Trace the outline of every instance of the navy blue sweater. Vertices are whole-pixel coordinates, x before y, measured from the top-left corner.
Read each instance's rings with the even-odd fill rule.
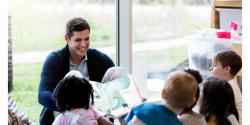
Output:
[[[38,102],[42,105],[44,106],[40,115],[40,125],[51,125],[54,120],[53,111],[57,111],[56,105],[55,104],[55,100],[52,99],[52,94],[54,89],[62,78],[69,72],[69,52],[68,45],[65,46],[65,47],[57,51],[54,51],[49,54],[44,63],[41,74],[41,78],[38,93]],[[87,63],[89,75],[90,80],[95,81],[101,82],[102,78],[104,75],[107,69],[114,66],[114,64],[112,60],[106,55],[98,50],[89,48],[87,52],[87,53],[88,58]]]

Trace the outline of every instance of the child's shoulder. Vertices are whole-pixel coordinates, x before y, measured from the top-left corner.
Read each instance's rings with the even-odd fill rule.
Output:
[[[190,112],[192,113],[186,113],[181,115],[180,118],[193,119],[202,119],[203,117],[204,116],[200,114],[195,112]]]
[[[240,90],[240,88],[236,80],[237,79],[231,79],[233,80],[229,80],[228,82],[232,88],[234,93],[241,93]]]
[[[203,118],[203,115],[195,112],[192,112],[192,116],[196,118],[201,119]]]
[[[59,125],[63,123],[70,123],[71,119],[69,116],[64,113],[62,113],[58,115],[55,119],[52,125]]]
[[[202,117],[204,116],[195,112],[191,113],[190,115],[190,113],[184,114],[179,117],[180,120],[184,123],[186,124],[184,125],[189,125],[189,123],[196,123],[200,125],[206,125],[206,122],[204,117]]]

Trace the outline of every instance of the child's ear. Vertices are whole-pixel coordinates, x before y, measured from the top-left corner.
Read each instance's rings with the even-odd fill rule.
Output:
[[[230,73],[231,69],[231,67],[229,66],[227,66],[224,68],[226,72]]]
[[[162,98],[165,99],[166,99],[166,97],[167,93],[165,89],[163,89],[162,92]]]

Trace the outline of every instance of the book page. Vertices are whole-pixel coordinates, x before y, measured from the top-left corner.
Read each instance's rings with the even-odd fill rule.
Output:
[[[138,91],[138,89],[132,77],[133,76],[128,75],[126,76],[125,76],[103,84],[97,82],[93,82],[93,80],[91,83],[94,89],[95,101],[95,107],[106,113],[108,113],[117,117],[125,114],[129,112],[131,107],[142,103],[142,100]]]

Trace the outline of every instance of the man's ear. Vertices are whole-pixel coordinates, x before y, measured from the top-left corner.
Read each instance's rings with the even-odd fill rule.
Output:
[[[64,37],[65,40],[68,44],[69,39],[68,35],[65,34]]]

